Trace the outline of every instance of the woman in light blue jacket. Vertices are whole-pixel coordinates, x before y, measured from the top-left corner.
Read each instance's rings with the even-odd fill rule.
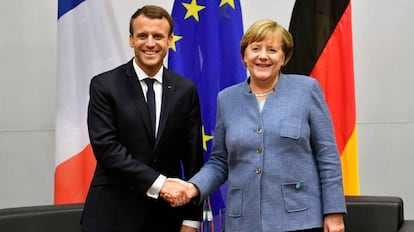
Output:
[[[228,184],[226,207],[225,228],[226,232],[260,232],[303,231],[344,232],[343,215],[346,211],[339,154],[336,146],[331,118],[321,88],[316,80],[307,76],[282,74],[280,70],[291,58],[293,47],[293,41],[289,32],[272,20],[260,20],[250,27],[241,41],[241,53],[243,62],[250,74],[246,82],[231,86],[218,94],[217,118],[213,150],[210,158],[203,167],[189,182],[193,183],[191,197],[200,194],[200,203],[218,188],[227,180]]]

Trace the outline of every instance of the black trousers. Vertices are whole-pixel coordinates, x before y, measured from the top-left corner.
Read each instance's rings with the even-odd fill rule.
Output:
[[[290,231],[293,232],[323,232],[323,228],[311,228],[313,229],[300,230],[294,231]],[[224,232],[224,230],[222,231]]]
[[[313,229],[300,230],[296,231],[291,231],[294,232],[323,232],[323,228],[311,228]]]

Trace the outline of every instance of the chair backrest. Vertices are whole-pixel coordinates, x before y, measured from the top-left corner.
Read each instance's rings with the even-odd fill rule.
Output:
[[[401,197],[383,196],[347,196],[346,199],[347,208],[348,212],[344,219],[345,221],[346,232],[398,232],[399,229],[404,222],[403,205],[403,201]]]
[[[24,207],[4,209],[0,209],[0,231],[13,232],[81,232],[80,221],[83,209],[83,204],[69,204],[67,205],[52,205]],[[397,232],[404,222],[403,205],[403,201],[400,197],[382,196],[347,196],[346,199],[348,213],[345,216],[345,222],[346,232]]]
[[[4,209],[0,209],[0,231],[9,232],[81,232],[80,221],[83,209],[83,204],[69,204],[67,205],[53,205],[37,206],[13,208]]]

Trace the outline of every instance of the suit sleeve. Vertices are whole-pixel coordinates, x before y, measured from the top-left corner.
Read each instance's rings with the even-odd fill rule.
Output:
[[[183,157],[183,163],[185,179],[188,180],[199,171],[202,166],[204,162],[202,144],[202,127],[200,106],[198,93],[194,85],[192,96],[192,99],[189,113],[190,113],[188,122],[187,127],[188,134],[186,139],[187,143],[186,147],[187,149]],[[185,220],[202,221],[202,205],[188,204],[185,208]]]
[[[194,86],[193,91],[191,105],[190,107],[187,128],[188,133],[186,139],[187,143],[186,147],[186,151],[183,157],[184,173],[187,180],[192,177],[195,173],[199,171],[203,164],[202,136],[202,131],[200,106],[199,102],[199,98],[195,87]]]

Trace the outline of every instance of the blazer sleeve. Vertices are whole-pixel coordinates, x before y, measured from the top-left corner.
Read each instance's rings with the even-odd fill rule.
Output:
[[[310,117],[311,133],[311,145],[318,164],[321,185],[323,213],[325,215],[331,213],[346,213],[346,207],[343,188],[341,165],[337,148],[333,126],[329,110],[319,84],[315,81],[311,91]]]
[[[224,117],[222,107],[222,99],[223,101],[222,93],[219,93],[217,99],[217,110],[216,119],[215,134],[213,146],[212,153],[209,159],[198,173],[190,179],[190,182],[196,185],[200,192],[200,196],[198,200],[198,204],[202,204],[203,200],[204,200],[223,184],[227,179],[228,172],[227,161],[227,151],[225,143],[225,134]]]

